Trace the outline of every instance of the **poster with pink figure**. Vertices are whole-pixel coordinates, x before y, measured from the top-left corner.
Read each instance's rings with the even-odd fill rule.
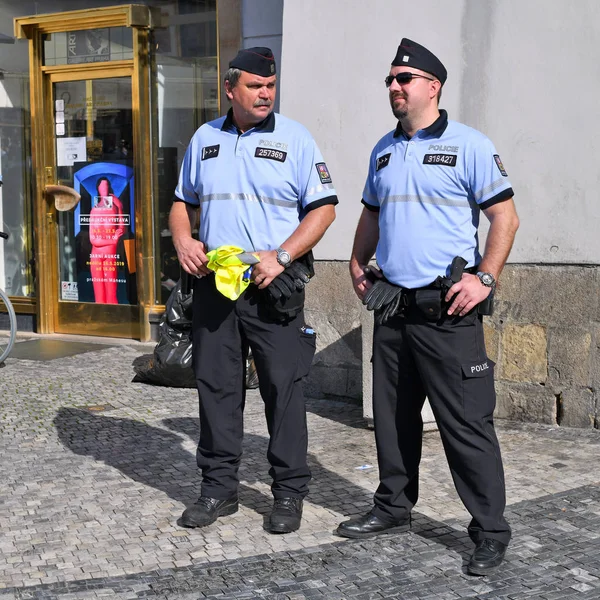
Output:
[[[75,230],[79,302],[93,302],[99,304],[137,304],[135,256],[134,215],[133,170],[125,165],[110,163],[93,163],[75,173],[75,188],[80,187],[82,199],[75,211]]]
[[[95,302],[105,304],[118,304],[117,293],[117,274],[119,266],[123,266],[121,258],[117,251],[118,242],[125,232],[129,219],[124,216],[122,202],[114,195],[108,177],[100,177],[97,182],[97,194],[94,198],[89,218],[89,237],[91,245],[90,259],[89,263]]]

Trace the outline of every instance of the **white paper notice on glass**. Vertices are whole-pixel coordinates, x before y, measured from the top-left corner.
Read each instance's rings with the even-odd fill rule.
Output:
[[[64,135],[65,133],[65,127],[64,123],[60,123],[56,124],[56,135],[59,136]]]
[[[65,122],[65,116],[63,111],[57,111],[55,114],[55,123],[59,124]]]
[[[87,160],[86,137],[67,137],[63,138],[57,138],[57,166],[72,166],[77,162],[86,162]]]
[[[58,111],[63,111],[64,113],[64,99],[59,99],[55,100],[55,111],[60,112]]]

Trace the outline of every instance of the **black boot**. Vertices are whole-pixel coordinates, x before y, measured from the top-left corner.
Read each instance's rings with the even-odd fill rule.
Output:
[[[180,520],[180,524],[185,527],[195,528],[196,527],[203,527],[211,524],[219,517],[233,514],[238,511],[238,500],[237,496],[226,500],[221,500],[201,495],[194,505],[190,506],[184,511]]]
[[[478,542],[469,562],[467,567],[468,573],[476,575],[486,575],[499,566],[504,558],[508,545],[496,539],[486,538]]]
[[[303,500],[300,498],[290,498],[275,498],[272,511],[267,524],[267,529],[272,533],[289,533],[295,531],[300,527],[303,507]]]
[[[384,533],[398,533],[408,531],[411,525],[411,520],[410,515],[399,521],[384,521],[371,512],[366,514],[341,523],[337,528],[336,533],[341,536],[351,538],[369,538]]]

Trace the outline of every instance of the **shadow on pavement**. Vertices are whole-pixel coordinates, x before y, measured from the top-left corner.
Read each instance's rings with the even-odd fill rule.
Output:
[[[355,514],[370,507],[372,500],[372,492],[360,487],[338,474],[323,466],[313,454],[308,453],[308,462],[312,475],[308,500],[312,503],[329,510],[346,514],[349,507]],[[259,482],[270,488],[272,478],[268,475],[269,465],[266,457],[268,444],[268,437],[245,433],[243,448],[244,453],[239,473],[241,480],[250,483]],[[198,440],[200,426],[198,418],[183,417],[163,420],[163,424],[171,430],[185,435],[195,442]],[[272,499],[269,495],[265,511],[270,510]],[[243,492],[240,490],[240,498],[243,502]]]
[[[166,419],[162,422],[169,430],[149,425],[136,420],[93,414],[81,409],[62,407],[53,420],[61,443],[75,454],[92,457],[96,460],[117,469],[132,480],[161,491],[178,502],[189,506],[199,495],[200,478],[193,453],[184,448],[182,434],[197,442],[200,419],[187,417]],[[346,516],[352,516],[366,512],[372,505],[372,490],[366,490],[320,464],[315,456],[309,453],[308,458],[313,477],[308,500],[313,504]],[[262,515],[270,512],[272,496],[247,485],[259,482],[269,488],[271,481],[268,472],[269,467],[266,457],[268,439],[254,434],[244,434],[244,452],[240,473],[241,482],[239,491],[240,503]],[[412,533],[441,544],[464,555],[470,542],[467,535],[427,516],[414,512]]]
[[[306,404],[306,408],[307,412],[312,413],[318,416],[341,424],[356,429],[368,429],[367,423],[363,416],[363,409],[361,405],[340,400],[328,400],[325,402],[322,400],[314,400],[307,397]]]
[[[85,410],[62,407],[57,413],[53,422],[61,443],[75,454],[87,456],[117,469],[132,480],[162,491],[175,501],[188,504],[196,499],[200,488],[200,475],[197,469],[194,455],[182,446],[183,440],[180,433],[197,442],[200,421],[196,418],[165,419],[164,423],[171,431],[156,427],[134,420],[89,413]],[[359,506],[354,510],[363,510],[370,506],[372,493],[322,466],[314,456],[309,453],[309,464],[314,477],[311,486],[310,501],[330,510],[344,512],[344,504]],[[271,482],[268,472],[269,467],[266,457],[268,440],[261,436],[246,433],[244,440],[244,453],[239,477],[246,483],[260,482],[269,487]],[[240,500],[242,504],[263,513],[270,509],[272,498],[242,483],[240,487]]]

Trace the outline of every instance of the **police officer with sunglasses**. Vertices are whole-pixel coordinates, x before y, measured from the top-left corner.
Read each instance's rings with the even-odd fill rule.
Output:
[[[500,450],[493,423],[495,403],[494,364],[486,355],[481,314],[489,311],[489,299],[510,252],[519,222],[513,202],[513,190],[499,155],[490,140],[482,133],[450,119],[438,105],[448,71],[436,56],[420,44],[406,38],[402,40],[385,81],[397,127],[379,141],[372,152],[362,201],[364,206],[356,232],[349,270],[356,293],[375,314],[373,349],[373,407],[380,480],[371,512],[340,524],[337,533],[343,537],[358,538],[409,530],[411,510],[417,501],[423,425],[420,413],[426,396],[430,400],[457,492],[472,517],[468,531],[475,545],[467,570],[483,576],[501,564],[512,533],[505,517],[505,486]],[[481,255],[477,233],[481,211],[491,223],[485,248]],[[379,269],[367,266],[375,253]]]

